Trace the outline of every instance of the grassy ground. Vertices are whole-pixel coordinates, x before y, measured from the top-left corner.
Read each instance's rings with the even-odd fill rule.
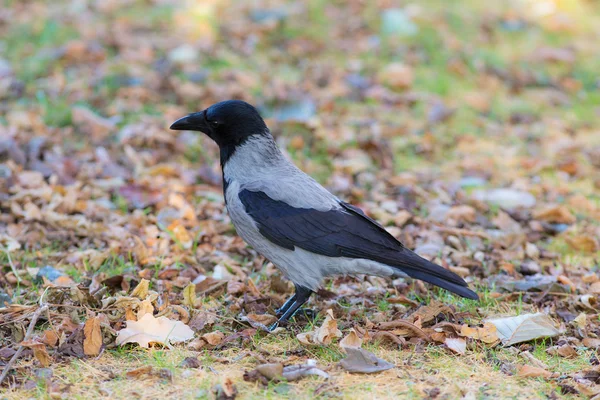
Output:
[[[242,98],[259,106],[276,137],[295,163],[343,198],[363,206],[411,248],[442,241],[433,256],[446,265],[467,268],[470,283],[483,297],[479,304],[416,285],[346,277],[327,282],[327,289],[343,295],[333,300],[320,296],[309,303],[320,311],[332,306],[344,333],[372,318],[403,318],[415,309],[388,301],[400,293],[423,305],[435,299],[454,306],[460,320],[475,326],[488,317],[544,311],[561,323],[565,335],[510,348],[469,341],[466,355],[457,355],[439,344],[409,343],[400,350],[378,342],[364,346],[398,367],[375,375],[350,375],[336,365],[343,355],[337,344],[305,349],[294,334],[312,329],[323,320],[302,322],[277,335],[253,334],[224,348],[199,350],[119,348],[109,344],[99,357],[71,358],[50,347],[52,378],[40,378],[40,362],[29,353],[18,362],[10,386],[0,387],[1,398],[211,398],[214,385],[231,377],[241,398],[544,398],[576,398],[561,383],[574,387],[572,374],[591,367],[596,350],[578,344],[573,359],[547,353],[559,341],[598,336],[598,310],[581,308],[581,295],[597,296],[591,276],[598,273],[600,222],[600,163],[599,5],[588,1],[419,2],[357,1],[258,2],[249,5],[224,1],[7,1],[0,15],[0,162],[0,213],[0,283],[14,304],[36,304],[49,282],[34,280],[39,268],[49,264],[83,287],[117,276],[123,283],[111,295],[123,296],[143,277],[167,304],[181,304],[181,289],[199,275],[211,276],[216,265],[224,266],[235,281],[253,282],[273,306],[286,296],[272,287],[276,270],[237,240],[225,212],[220,190],[217,150],[206,138],[168,132],[166,127],[178,117],[228,98]],[[243,373],[265,362],[301,363],[310,357],[331,374],[330,380],[313,377],[296,382],[262,385],[243,381]],[[539,294],[503,295],[496,277],[524,278],[523,265],[533,260],[542,276],[567,277],[575,287],[565,295]],[[228,289],[206,294],[194,308],[218,314],[217,322],[196,334],[219,329],[229,336],[248,327],[232,322],[250,302],[244,293],[231,294]],[[500,187],[527,191],[536,197],[536,207],[509,213],[520,228],[515,240],[497,220],[507,209],[504,204],[474,200],[477,192]],[[105,309],[56,296],[51,318],[38,325],[39,334],[66,316],[79,323]],[[532,362],[518,352],[526,350],[555,374],[552,379],[519,377],[518,366]],[[0,318],[0,349],[15,347],[24,324]],[[551,204],[566,207],[574,220],[540,217],[538,212]],[[472,207],[473,214],[437,219],[439,205]],[[586,313],[589,323],[579,332],[557,312]],[[183,369],[178,366],[187,355],[200,358],[202,369]],[[126,372],[150,365],[154,372],[131,379]],[[401,16],[386,24],[386,8],[402,9]],[[588,248],[574,245],[582,236],[590,240]],[[396,219],[402,210],[411,215],[407,222]],[[172,228],[177,221],[188,236]],[[12,140],[23,155],[6,144]]]

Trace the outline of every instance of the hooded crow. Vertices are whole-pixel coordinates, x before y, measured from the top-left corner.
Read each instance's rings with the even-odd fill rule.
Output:
[[[320,286],[324,277],[349,274],[362,274],[390,277],[406,276],[427,282],[469,299],[478,299],[477,294],[468,288],[466,282],[456,274],[421,257],[407,248],[360,209],[339,199],[285,158],[277,146],[263,119],[253,106],[240,100],[230,100],[215,104],[203,111],[191,114],[174,122],[169,129],[202,131],[219,145],[223,176],[223,189],[227,209],[238,234],[257,251],[273,263],[295,286],[295,293],[277,312],[278,320],[273,327],[288,321]]]

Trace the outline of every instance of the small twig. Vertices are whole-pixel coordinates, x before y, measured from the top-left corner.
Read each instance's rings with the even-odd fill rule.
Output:
[[[30,323],[23,341],[24,342],[30,339],[30,338],[33,333],[35,326],[40,315],[48,310],[48,305],[43,305],[36,310],[31,319]],[[1,376],[0,377],[0,386],[8,374],[13,365],[17,360],[20,356],[25,346],[20,345],[17,351],[9,361],[4,368]]]
[[[10,253],[7,249],[3,249],[5,253],[7,256],[11,269],[17,280],[17,284],[18,282],[20,284],[22,280],[19,275],[13,262],[11,258]]]

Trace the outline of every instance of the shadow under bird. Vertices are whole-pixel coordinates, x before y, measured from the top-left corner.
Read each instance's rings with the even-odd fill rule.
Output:
[[[223,189],[227,210],[239,235],[258,252],[272,262],[295,286],[295,293],[277,312],[278,320],[271,329],[288,321],[320,286],[325,277],[350,274],[363,274],[387,277],[411,277],[427,282],[469,299],[478,299],[477,294],[468,288],[466,282],[454,273],[421,257],[407,248],[360,209],[339,199],[294,165],[281,153],[263,119],[252,105],[237,99],[216,103],[203,111],[190,114],[173,123],[169,129],[198,131],[203,132],[218,144],[223,175]]]

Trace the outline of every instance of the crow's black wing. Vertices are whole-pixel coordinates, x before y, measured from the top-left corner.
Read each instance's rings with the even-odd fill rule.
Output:
[[[382,263],[398,269],[410,276],[436,285],[466,297],[476,299],[477,295],[466,287],[466,282],[456,274],[424,259],[407,249],[378,223],[364,214],[361,209],[340,201],[340,208],[324,211],[307,208],[296,208],[282,201],[272,199],[264,192],[245,189],[238,194],[247,212],[257,223],[260,233],[273,243],[290,250],[296,247],[318,254],[333,257],[363,258]]]

